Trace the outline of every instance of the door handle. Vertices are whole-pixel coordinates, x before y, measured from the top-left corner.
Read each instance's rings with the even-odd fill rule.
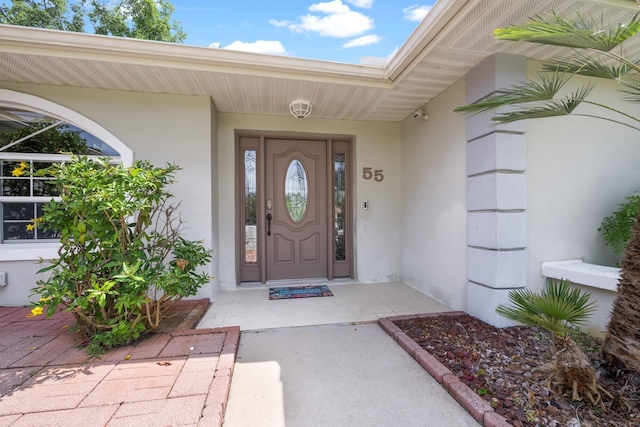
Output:
[[[268,213],[266,216],[268,228],[267,235],[270,236],[271,234],[270,228],[271,222],[271,221],[273,217],[271,213]]]

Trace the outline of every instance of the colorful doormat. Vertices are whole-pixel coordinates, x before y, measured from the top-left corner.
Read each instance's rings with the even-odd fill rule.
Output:
[[[324,297],[333,296],[332,292],[329,290],[328,286],[324,285],[314,286],[316,285],[309,285],[305,286],[281,287],[269,288],[269,300],[315,297]]]

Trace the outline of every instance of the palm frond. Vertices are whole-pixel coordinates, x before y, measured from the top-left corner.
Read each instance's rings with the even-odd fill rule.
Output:
[[[537,15],[523,24],[494,30],[494,35],[501,40],[522,41],[575,48],[592,49],[607,52],[619,45],[640,31],[640,19],[639,14],[635,14],[629,21],[606,29],[604,20],[597,21],[592,18],[585,18],[579,15],[575,20],[566,19],[552,13],[545,16]]]
[[[529,81],[521,85],[514,85],[503,93],[491,96],[468,105],[455,108],[454,111],[472,115],[476,115],[502,107],[527,103],[546,101],[552,100],[558,92],[571,77],[559,73],[538,73],[539,81]]]
[[[532,326],[539,324],[535,321],[535,317],[537,314],[537,294],[527,289],[518,289],[509,292],[508,297],[512,305],[513,306],[506,306],[500,305],[496,308],[496,312],[501,315],[514,321]]]
[[[640,78],[636,75],[629,78],[620,81],[623,85],[627,87],[627,89],[621,91],[627,95],[623,98],[627,101],[636,103],[640,103]]]
[[[552,72],[566,73],[607,79],[611,79],[620,81],[625,75],[633,69],[628,63],[622,63],[618,65],[610,65],[598,58],[582,55],[577,55],[573,57],[565,59],[557,59],[552,62],[544,64],[543,68],[545,71]]]
[[[509,300],[512,305],[508,307],[499,304],[495,312],[505,317],[524,324],[539,326],[562,336],[568,332],[568,325],[578,326],[584,324],[586,320],[596,309],[595,303],[589,301],[590,295],[579,290],[570,288],[568,280],[548,280],[545,290],[539,293],[535,293],[527,289],[514,290],[509,292]]]
[[[519,109],[506,112],[498,113],[490,120],[500,123],[505,124],[527,119],[532,119],[554,117],[568,115],[572,113],[584,100],[594,87],[590,84],[581,87],[565,98],[561,99],[553,99],[542,102],[538,102],[529,106],[525,106]]]
[[[492,121],[503,124],[511,123],[522,120],[555,117],[567,115],[569,114],[561,103],[553,101],[549,101],[548,105],[544,105],[495,114],[491,119]]]

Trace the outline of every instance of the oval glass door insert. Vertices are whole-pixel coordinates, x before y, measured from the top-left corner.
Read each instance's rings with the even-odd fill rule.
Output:
[[[293,159],[289,164],[285,177],[285,201],[287,210],[290,217],[294,222],[299,222],[303,218],[307,208],[308,202],[308,194],[307,175],[304,166],[301,161],[297,159]]]

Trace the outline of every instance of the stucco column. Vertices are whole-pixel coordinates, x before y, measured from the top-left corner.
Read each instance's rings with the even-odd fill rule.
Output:
[[[496,126],[491,120],[492,112],[466,119],[467,147],[467,217],[468,264],[467,313],[498,327],[510,325],[510,321],[498,315],[495,310],[498,305],[507,303],[509,289],[526,287],[527,273],[527,223],[526,146],[525,123],[521,122]],[[526,77],[526,59],[520,56],[497,54],[488,58],[469,72],[466,78],[467,104],[494,94],[501,89],[524,81]]]

